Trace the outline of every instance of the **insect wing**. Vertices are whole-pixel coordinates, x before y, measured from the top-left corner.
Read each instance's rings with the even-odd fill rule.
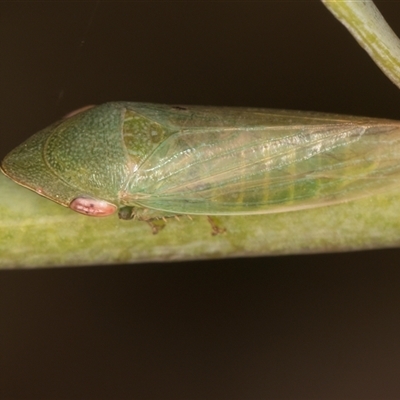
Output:
[[[305,126],[287,126],[266,128],[207,130],[181,132],[171,136],[156,149],[130,178],[126,190],[131,201],[143,207],[176,213],[220,215],[270,213],[322,206],[376,193],[382,189],[395,184],[400,175],[400,126],[383,123],[375,125],[343,124]]]

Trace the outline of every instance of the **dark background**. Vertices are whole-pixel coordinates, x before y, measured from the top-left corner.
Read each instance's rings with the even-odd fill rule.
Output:
[[[224,260],[199,262],[6,271],[0,271],[0,399],[400,399],[400,251],[395,249],[351,253]],[[28,136],[78,107],[115,100],[214,105],[250,106],[325,111],[400,119],[400,92],[373,63],[355,41],[318,1],[212,2],[0,2],[0,157]],[[376,2],[394,30],[400,33],[400,2]]]

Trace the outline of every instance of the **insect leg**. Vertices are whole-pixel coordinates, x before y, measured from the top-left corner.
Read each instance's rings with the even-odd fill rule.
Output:
[[[152,232],[154,235],[158,233],[166,226],[166,222],[165,219],[161,218],[159,219],[151,219],[146,221],[152,230]]]
[[[224,228],[222,224],[218,218],[214,216],[207,216],[208,222],[210,223],[212,230],[212,235],[215,236],[226,232],[226,228]]]

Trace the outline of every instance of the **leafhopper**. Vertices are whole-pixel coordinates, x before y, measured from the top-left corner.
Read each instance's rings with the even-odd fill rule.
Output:
[[[326,206],[384,192],[398,185],[400,180],[400,122],[390,120],[307,112],[266,109],[193,106],[172,106],[142,103],[114,102],[87,109],[55,123],[34,135],[7,155],[1,165],[3,172],[14,181],[49,199],[80,213],[91,216],[108,216],[118,211],[120,218],[152,221],[174,215],[246,215],[285,212]]]

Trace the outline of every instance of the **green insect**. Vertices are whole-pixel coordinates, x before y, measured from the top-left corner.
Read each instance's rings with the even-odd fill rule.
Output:
[[[400,122],[388,120],[279,110],[190,106],[172,106],[141,103],[115,102],[88,109],[57,122],[34,135],[6,156],[1,165],[3,172],[17,183],[77,212],[91,216],[109,216],[118,210],[120,218],[154,221],[173,215],[205,215],[210,216],[276,213],[325,206],[379,193],[400,184]]]

